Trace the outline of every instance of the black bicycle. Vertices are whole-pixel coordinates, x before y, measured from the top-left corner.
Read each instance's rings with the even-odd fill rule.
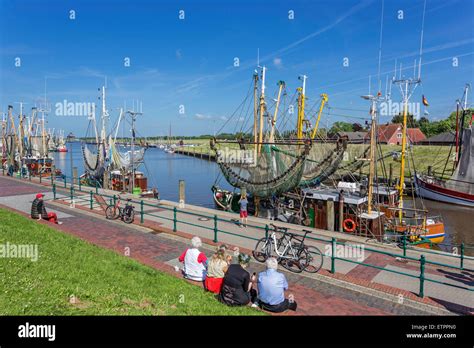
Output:
[[[306,237],[311,231],[303,229],[304,237],[298,236],[292,233],[288,232],[288,228],[275,226],[272,223],[273,231],[268,237],[263,238],[258,241],[253,253],[254,258],[260,262],[264,262],[270,257],[275,257],[282,266],[290,271],[297,273],[304,271],[311,273],[316,273],[321,269],[323,262],[323,256],[320,250],[314,246],[306,246],[304,243]]]

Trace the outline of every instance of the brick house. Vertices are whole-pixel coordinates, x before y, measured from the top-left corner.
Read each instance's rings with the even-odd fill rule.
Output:
[[[378,142],[384,144],[397,145],[401,145],[402,141],[402,124],[387,124],[377,126]],[[426,137],[422,131],[418,128],[407,128],[407,141],[411,144],[416,143],[422,141],[426,139]],[[370,133],[367,134],[367,140],[371,139],[370,138]]]

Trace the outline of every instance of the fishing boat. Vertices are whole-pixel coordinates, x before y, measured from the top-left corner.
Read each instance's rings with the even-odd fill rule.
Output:
[[[265,92],[266,67],[259,67],[260,73],[256,71],[253,75],[251,87],[244,102],[240,105],[241,110],[249,110],[253,105],[253,116],[247,115],[251,120],[253,117],[252,127],[248,136],[241,136],[234,140],[213,138],[210,144],[211,149],[215,152],[217,163],[223,176],[230,185],[249,196],[255,205],[255,214],[258,215],[260,210],[265,216],[263,202],[269,200],[298,186],[304,170],[304,161],[312,144],[303,137],[303,111],[304,105],[306,76],[302,77],[303,85],[297,89],[298,97],[298,129],[296,133],[285,133],[276,128],[279,114],[288,115],[288,107],[281,108],[282,95],[286,97],[286,85],[284,81],[278,81],[278,91],[273,110],[268,109]],[[223,199],[229,195],[215,184],[213,188],[215,200],[220,204],[219,199]],[[243,105],[247,103],[248,109]]]
[[[68,150],[65,142],[64,135],[64,131],[59,131],[59,133],[57,141],[56,151],[59,152],[68,152]]]
[[[106,88],[104,85],[101,89],[102,112],[101,113],[101,128],[99,132],[95,115],[95,109],[94,104],[89,117],[89,129],[93,128],[95,141],[93,144],[82,143],[82,150],[85,172],[81,177],[81,183],[85,185],[96,186],[108,189],[136,194],[143,196],[148,196],[153,195],[153,190],[148,188],[148,181],[143,172],[139,172],[138,168],[144,164],[144,158],[147,147],[141,146],[136,141],[136,129],[135,125],[137,116],[142,114],[142,111],[129,110],[125,112],[123,108],[120,108],[119,117],[114,129],[108,132],[109,115],[106,104]],[[131,119],[131,131],[132,135],[129,150],[117,143],[117,136],[120,125],[127,114]]]
[[[441,176],[437,176],[433,173],[429,172],[425,174],[415,173],[415,186],[417,194],[421,197],[446,203],[470,207],[474,207],[474,133],[472,130],[472,122],[474,115],[467,107],[467,95],[470,88],[470,84],[466,84],[464,91],[464,101],[463,105],[457,100],[456,117],[456,128],[455,143],[451,145],[455,147],[455,154],[454,169],[451,177],[447,179],[444,178],[445,167]],[[465,128],[465,120],[468,112],[472,113],[470,122],[468,128]],[[459,112],[460,106],[462,109],[461,117],[459,117]]]
[[[2,160],[2,165],[7,171],[9,175],[34,176],[40,175],[45,177],[52,174],[54,166],[53,158],[48,155],[48,143],[49,139],[45,125],[45,118],[46,108],[41,108],[42,118],[38,119],[37,116],[38,109],[34,106],[31,110],[31,116],[29,117],[23,114],[23,103],[20,103],[20,109],[18,129],[13,115],[13,106],[8,106],[8,118],[2,121],[2,137],[3,141]],[[54,175],[61,175],[60,170],[54,170]]]

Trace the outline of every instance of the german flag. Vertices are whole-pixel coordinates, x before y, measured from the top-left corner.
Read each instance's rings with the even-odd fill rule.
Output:
[[[429,106],[429,105],[428,101],[424,95],[422,95],[422,102],[424,106]]]

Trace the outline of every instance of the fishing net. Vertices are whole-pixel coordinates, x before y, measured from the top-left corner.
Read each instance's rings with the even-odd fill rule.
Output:
[[[110,150],[109,148],[110,154],[111,162],[114,168],[119,169],[125,171],[130,171],[132,168],[132,151],[120,152],[114,142],[110,139]],[[134,169],[137,169],[139,165],[143,163],[145,152],[145,147],[138,150],[134,150],[133,155],[133,165]]]
[[[101,179],[105,171],[105,167],[106,153],[105,146],[100,142],[97,146],[96,152],[92,152],[86,144],[82,144],[82,151],[85,169],[87,174],[92,177],[96,179]]]
[[[43,141],[43,137],[41,136],[31,136],[30,141],[29,151],[29,155],[33,156],[34,157],[41,157],[48,153],[48,151],[45,147],[45,146],[48,142],[46,140],[44,145]]]
[[[463,129],[462,145],[461,152],[461,156],[458,164],[450,180],[446,181],[446,187],[452,190],[470,194],[474,194],[474,134],[471,128]]]
[[[238,150],[217,151],[218,160],[217,162],[224,176],[231,186],[238,188],[245,189],[247,193],[257,196],[261,198],[266,198],[286,192],[297,186],[301,179],[304,167],[307,146],[303,145],[271,145],[267,144],[262,146],[262,150],[256,157],[254,162],[254,155],[246,157],[239,155]],[[237,151],[235,157],[229,156],[230,151]],[[245,160],[245,158],[252,158],[251,164]],[[252,153],[254,150],[244,150]]]

